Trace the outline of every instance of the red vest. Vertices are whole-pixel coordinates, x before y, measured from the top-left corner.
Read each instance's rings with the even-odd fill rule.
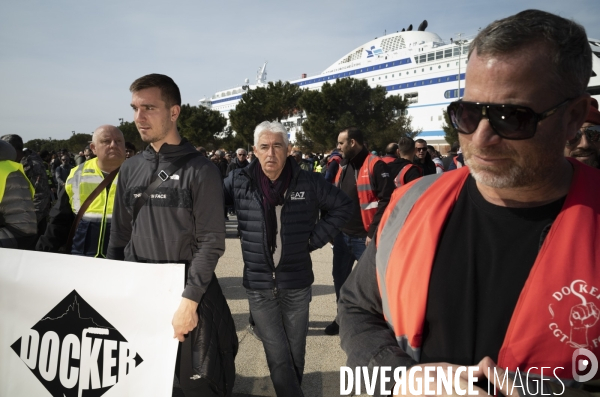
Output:
[[[373,183],[374,167],[377,162],[382,159],[377,156],[369,154],[365,160],[359,171],[357,180],[356,182],[361,213],[364,228],[368,232],[371,223],[377,211],[378,203],[377,193],[374,187]],[[334,183],[336,187],[339,187],[339,181],[343,170],[346,166],[342,167],[339,167]]]
[[[413,164],[406,164],[401,170],[398,175],[394,178],[394,182],[396,187],[399,187],[406,184],[405,177],[407,172],[412,168],[416,168],[419,172],[420,177],[424,176],[423,175],[423,171],[422,168],[417,166]]]
[[[540,250],[516,305],[498,356],[498,365],[503,368],[540,373],[542,367],[558,368],[555,375],[564,379],[572,379],[572,356],[576,348],[584,347],[600,358],[600,252],[600,171],[584,165],[576,160],[568,159],[573,166],[574,172],[569,193]],[[437,177],[421,178],[395,190],[380,223],[377,240],[377,275],[384,314],[399,343],[415,360],[419,361],[428,292],[429,280],[437,246],[445,223],[469,174],[468,167],[463,167],[454,172],[441,174]]]

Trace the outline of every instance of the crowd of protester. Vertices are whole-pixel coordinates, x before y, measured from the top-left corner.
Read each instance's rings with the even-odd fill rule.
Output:
[[[235,373],[233,363],[238,347],[234,324],[213,270],[225,248],[225,219],[235,213],[244,261],[243,279],[250,305],[249,329],[263,344],[274,386],[278,396],[300,396],[313,276],[310,252],[332,243],[333,250],[332,274],[339,314],[323,331],[329,335],[339,335],[350,366],[410,366],[439,361],[488,367],[501,363],[515,367],[531,364],[527,358],[499,357],[511,315],[539,251],[547,250],[562,263],[568,263],[569,247],[577,245],[585,254],[578,257],[578,266],[565,269],[544,258],[538,261],[566,284],[571,277],[597,283],[598,243],[596,196],[588,201],[586,190],[598,188],[600,161],[600,114],[597,101],[584,93],[587,80],[581,76],[578,88],[566,87],[568,99],[539,114],[553,94],[542,91],[553,85],[530,77],[542,74],[528,57],[544,57],[535,48],[570,30],[573,40],[589,50],[581,27],[559,17],[533,9],[497,22],[480,32],[471,51],[464,100],[451,103],[447,110],[460,138],[444,156],[422,138],[400,137],[379,153],[368,148],[368,136],[354,126],[339,132],[337,146],[327,153],[306,153],[289,143],[286,129],[278,122],[263,122],[256,127],[252,149],[216,150],[195,147],[178,133],[176,123],[181,101],[178,86],[167,76],[154,74],[141,77],[130,86],[135,122],[148,147],[138,153],[117,127],[107,125],[96,128],[89,144],[78,153],[35,151],[24,147],[19,135],[3,135],[0,140],[0,247],[45,251],[140,262],[185,262],[187,276],[181,304],[173,318],[174,335],[181,343],[179,349],[208,356],[208,372],[186,377],[193,369],[179,356],[174,384],[188,395],[231,395]],[[586,333],[597,330],[600,314],[595,303],[583,300],[570,323],[587,336],[571,343],[592,349]],[[496,35],[507,35],[513,28],[527,32],[510,42],[534,55],[495,46]],[[515,327],[526,334],[537,303],[527,301]],[[558,351],[548,360],[557,365],[570,358],[570,350]],[[570,111],[554,126],[543,122],[566,107]],[[548,227],[558,218],[572,217],[580,223],[557,222],[557,231],[548,233]],[[537,359],[547,353],[533,345],[521,348]],[[532,336],[538,345],[546,347],[548,338],[543,331]],[[570,246],[576,223],[586,231]],[[219,360],[205,346],[206,342],[219,346]],[[514,249],[494,250],[489,241],[497,243]],[[221,310],[206,311],[207,300]],[[507,295],[500,305],[493,297]],[[556,75],[548,72],[541,77],[552,79]],[[215,316],[221,324],[214,333]],[[499,150],[501,142],[511,148]],[[194,338],[183,337],[194,330]]]

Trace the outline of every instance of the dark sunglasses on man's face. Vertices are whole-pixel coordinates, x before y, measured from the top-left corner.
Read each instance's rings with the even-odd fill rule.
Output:
[[[247,154],[243,153],[238,153],[238,156],[247,156]]]
[[[416,151],[419,152],[423,152],[427,150],[427,148],[425,147],[421,147],[423,148],[416,148]]]
[[[523,106],[508,104],[500,104],[469,102],[460,100],[453,102],[448,106],[447,111],[454,128],[460,133],[465,134],[473,134],[478,127],[480,122],[483,117],[487,118],[494,132],[504,139],[513,140],[522,140],[532,138],[535,134],[538,122],[539,122],[555,113],[559,108],[567,104],[572,99],[567,99],[559,104],[541,113],[535,113],[531,108]]]
[[[595,125],[597,126],[592,126],[584,128],[578,130],[574,139],[566,141],[566,146],[576,146],[580,141],[583,134],[585,134],[587,140],[590,142],[596,143],[600,141],[600,125]]]

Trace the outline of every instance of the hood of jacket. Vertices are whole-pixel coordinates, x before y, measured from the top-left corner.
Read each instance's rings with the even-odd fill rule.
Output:
[[[185,138],[182,138],[181,142],[177,145],[173,145],[166,143],[161,146],[158,152],[156,152],[152,145],[148,145],[142,153],[143,157],[148,161],[156,161],[156,155],[162,160],[169,161],[173,161],[185,155],[196,151],[195,147]]]

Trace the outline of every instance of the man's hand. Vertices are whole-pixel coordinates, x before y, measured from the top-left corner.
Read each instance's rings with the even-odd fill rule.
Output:
[[[371,238],[367,236],[365,242],[365,246],[368,247],[372,239]]]
[[[180,305],[173,317],[172,323],[174,330],[174,338],[177,338],[180,342],[184,342],[184,335],[193,330],[197,326],[198,322],[197,307],[199,303],[186,298],[182,298]]]

